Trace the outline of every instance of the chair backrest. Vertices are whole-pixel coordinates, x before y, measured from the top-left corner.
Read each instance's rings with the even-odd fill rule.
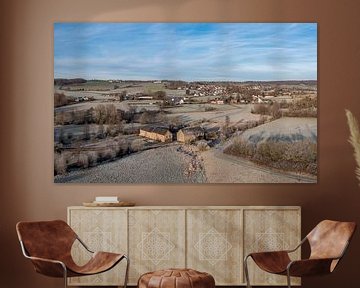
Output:
[[[71,252],[71,248],[77,236],[67,223],[61,220],[55,220],[53,221],[27,222],[21,222],[17,223],[16,228],[19,240],[23,243],[27,253],[31,256],[43,258],[60,260],[69,257]]]
[[[317,225],[307,236],[310,245],[311,251],[310,259],[317,258],[336,258],[342,256],[346,249],[348,244],[352,237],[355,231],[356,227],[356,223],[352,222],[341,222],[328,220],[324,220]],[[332,269],[333,270],[337,263],[337,261],[335,265]]]

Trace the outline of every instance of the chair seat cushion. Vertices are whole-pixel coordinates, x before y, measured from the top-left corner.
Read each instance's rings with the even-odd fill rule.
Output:
[[[215,281],[212,275],[204,272],[200,272],[192,269],[167,269],[147,273],[142,275],[139,279],[138,284],[138,288],[196,288],[211,288],[215,287]]]

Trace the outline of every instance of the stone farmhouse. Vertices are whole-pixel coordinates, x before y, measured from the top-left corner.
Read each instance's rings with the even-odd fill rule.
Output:
[[[177,141],[185,143],[190,143],[200,139],[203,139],[205,134],[204,129],[203,129],[200,127],[193,127],[191,128],[186,128],[180,129],[177,133]]]
[[[170,132],[168,128],[162,127],[156,127],[148,126],[140,129],[139,136],[141,136],[150,139],[162,142],[172,142],[173,138],[172,133]]]

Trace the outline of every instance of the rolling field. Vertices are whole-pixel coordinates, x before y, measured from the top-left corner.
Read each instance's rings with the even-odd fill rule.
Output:
[[[192,164],[192,156],[186,154],[178,151],[178,145],[171,146],[139,152],[117,160],[84,170],[79,170],[70,172],[64,175],[57,175],[54,179],[56,183],[157,183],[206,183],[206,178],[201,169],[192,170],[189,174],[189,169]]]
[[[269,141],[282,141],[291,142],[298,141],[306,139],[316,143],[317,141],[317,118],[298,118],[284,117],[248,130],[242,133],[241,137],[244,139],[256,144],[259,143]]]
[[[208,122],[216,124],[219,126],[223,125],[227,116],[229,117],[230,124],[233,125],[243,121],[255,121],[259,119],[261,115],[253,114],[251,112],[251,105],[211,105],[211,107],[215,107],[216,110],[210,111],[204,111],[204,104],[190,104],[192,105],[177,108],[177,107],[166,110],[171,113],[169,117],[181,117],[185,123],[189,123],[196,122],[204,120]]]

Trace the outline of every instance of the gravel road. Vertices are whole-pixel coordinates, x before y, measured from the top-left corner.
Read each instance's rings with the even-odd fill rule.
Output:
[[[179,145],[173,145],[139,152],[112,162],[106,163],[84,170],[79,170],[70,172],[64,175],[55,176],[54,183],[202,183],[206,182],[205,176],[200,166],[195,164],[200,162],[196,158],[197,156],[187,152],[182,149],[179,149]]]

